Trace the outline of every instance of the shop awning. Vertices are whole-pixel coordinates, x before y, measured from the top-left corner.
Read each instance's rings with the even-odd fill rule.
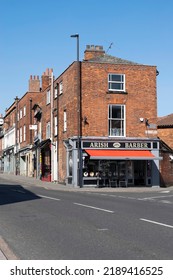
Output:
[[[104,159],[123,160],[153,160],[157,159],[161,160],[162,159],[161,157],[157,157],[147,150],[102,150],[100,149],[96,150],[88,149],[84,151],[89,155],[91,159]]]
[[[40,149],[43,149],[44,148],[51,143],[50,139],[45,139],[47,140],[43,140],[40,144]]]

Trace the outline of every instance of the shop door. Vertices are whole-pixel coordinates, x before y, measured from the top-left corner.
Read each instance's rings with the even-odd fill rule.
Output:
[[[116,176],[118,180],[125,180],[126,178],[126,166],[125,161],[116,161]]]
[[[141,161],[134,161],[134,183],[136,186],[145,185],[146,183],[146,161],[145,161],[139,160]]]

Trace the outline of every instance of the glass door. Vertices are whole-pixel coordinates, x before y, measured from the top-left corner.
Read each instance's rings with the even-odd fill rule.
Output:
[[[146,183],[146,161],[138,160],[136,161],[134,161],[134,184],[137,185],[145,185]]]

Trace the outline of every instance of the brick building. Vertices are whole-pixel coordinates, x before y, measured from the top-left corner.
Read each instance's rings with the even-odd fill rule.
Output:
[[[166,116],[158,118],[157,126],[158,136],[162,141],[161,142],[162,154],[163,160],[162,160],[160,165],[161,181],[161,186],[172,186],[173,184],[173,114],[171,114]]]
[[[2,155],[2,163],[4,166],[4,172],[13,173],[17,172],[16,171],[16,162],[15,158],[16,150],[16,111],[18,98],[16,96],[15,102],[13,102],[11,106],[7,109],[6,110],[4,118],[3,131],[3,136],[2,140],[3,144]]]
[[[58,180],[74,186],[78,185],[83,186],[93,185],[93,186],[109,184],[122,185],[138,185],[159,186],[159,180],[159,142],[156,128],[151,129],[148,125],[148,121],[156,122],[157,116],[157,107],[156,82],[157,70],[155,66],[148,66],[139,64],[107,55],[101,46],[86,46],[84,61],[72,63],[54,82],[59,89],[57,100],[58,122],[58,132],[57,136],[58,148]]]
[[[143,185],[152,186],[160,186],[159,164],[160,160],[160,141],[157,137],[157,128],[148,124],[155,123],[157,118],[157,106],[156,83],[157,70],[155,66],[143,65],[105,54],[102,46],[87,45],[83,61],[75,61],[59,76],[55,80],[52,69],[47,69],[42,76],[42,85],[40,90],[39,76],[30,77],[29,90],[22,98],[14,103],[14,111],[17,117],[15,124],[17,141],[14,145],[14,154],[19,165],[19,171],[22,175],[39,177],[43,180],[56,181],[74,186],[127,186]]]
[[[36,160],[34,152],[33,142],[37,129],[33,130],[32,126],[34,123],[34,119],[33,104],[40,103],[40,100],[42,100],[43,94],[42,88],[40,88],[40,81],[38,76],[30,76],[28,90],[21,98],[16,97],[14,103],[6,110],[4,118],[4,147],[3,151],[4,167],[4,172],[6,172],[28,176],[36,176]],[[43,87],[45,87],[45,80],[48,80],[45,73],[42,78]],[[48,87],[48,81],[47,84]]]

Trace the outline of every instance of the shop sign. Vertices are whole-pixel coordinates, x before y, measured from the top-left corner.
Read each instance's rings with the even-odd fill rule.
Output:
[[[37,125],[29,125],[29,130],[37,130]]]
[[[83,144],[83,148],[86,149],[90,148],[93,149],[107,149],[105,148],[114,149],[150,149],[151,147],[151,142],[133,142],[135,141],[129,142],[125,142],[121,141],[117,142],[101,141],[100,142],[96,141],[83,141],[82,144]]]

